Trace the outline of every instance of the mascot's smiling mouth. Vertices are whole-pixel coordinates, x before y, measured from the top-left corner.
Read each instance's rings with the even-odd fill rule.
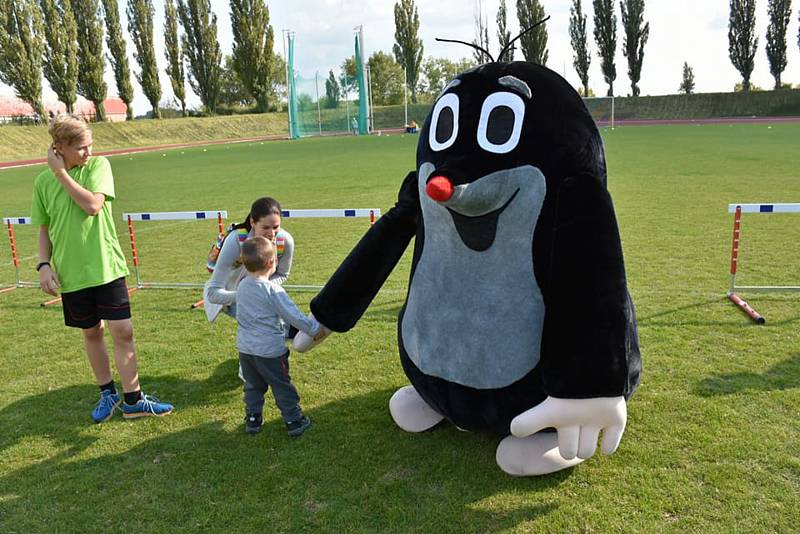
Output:
[[[491,247],[496,236],[497,225],[500,214],[504,211],[519,193],[519,189],[516,189],[509,199],[501,207],[483,215],[473,216],[464,215],[447,206],[447,209],[451,216],[455,227],[461,239],[466,246],[471,249],[478,252],[485,251]]]
[[[421,164],[419,171],[419,187],[426,227],[438,228],[437,232],[449,227],[454,237],[470,250],[476,252],[486,252],[495,245],[498,234],[507,228],[522,224],[531,224],[529,240],[532,239],[532,228],[536,221],[522,222],[531,208],[544,199],[544,178],[536,167],[528,165],[494,171],[471,182],[453,186],[446,170],[440,176],[432,163]]]

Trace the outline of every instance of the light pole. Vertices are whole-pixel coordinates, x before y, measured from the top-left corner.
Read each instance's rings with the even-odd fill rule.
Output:
[[[282,29],[283,41],[283,46],[285,65],[287,104],[287,124],[290,138],[292,138],[292,131],[291,124],[292,120],[291,105],[291,86],[289,80],[289,62],[287,54],[287,41],[292,31],[289,29]]]
[[[407,91],[407,67],[404,67],[404,82],[403,86],[404,92],[404,127],[408,127],[409,122],[408,121],[408,114]]]

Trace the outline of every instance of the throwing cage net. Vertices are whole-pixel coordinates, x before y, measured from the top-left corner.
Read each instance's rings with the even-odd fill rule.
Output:
[[[317,72],[312,76],[303,76],[295,66],[296,55],[295,32],[287,32],[288,53],[287,58],[287,74],[289,122],[289,134],[292,139],[311,136],[348,133],[367,134],[367,102],[366,87],[358,37],[356,37],[356,58],[357,72],[355,77],[348,77],[346,73],[336,74],[340,72],[339,66],[331,69],[328,74]]]

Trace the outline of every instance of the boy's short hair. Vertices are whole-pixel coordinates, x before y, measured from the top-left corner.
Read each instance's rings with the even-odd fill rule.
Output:
[[[48,131],[52,138],[54,143],[66,143],[71,146],[74,141],[91,132],[88,125],[82,120],[72,115],[66,114],[60,114],[52,120]]]
[[[255,272],[262,271],[269,262],[275,258],[276,254],[276,250],[274,244],[269,240],[260,236],[253,236],[244,241],[241,246],[242,261],[248,272]]]

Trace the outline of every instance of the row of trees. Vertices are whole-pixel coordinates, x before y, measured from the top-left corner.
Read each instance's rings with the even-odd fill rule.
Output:
[[[756,0],[730,0],[729,31],[729,53],[731,61],[742,77],[742,91],[750,91],[750,77],[754,67],[755,57],[758,45],[758,38],[755,31],[756,19],[755,14]],[[787,65],[787,42],[786,35],[791,16],[791,0],[768,0],[768,14],[769,20],[766,36],[766,51],[771,73],[775,81],[774,88],[778,89],[782,88],[781,76]],[[798,46],[800,46],[800,31],[798,37]]]
[[[758,40],[755,34],[755,12],[756,0],[730,0],[729,34],[729,55],[732,63],[742,76],[742,91],[750,91],[750,81]],[[623,34],[622,51],[626,58],[632,96],[638,96],[645,48],[649,35],[650,25],[644,18],[645,0],[620,0],[619,5]],[[423,42],[417,37],[419,18],[413,0],[400,0],[395,6],[396,42],[394,52],[397,62],[406,68],[410,90],[415,101]],[[591,0],[593,9],[593,34],[604,80],[608,87],[607,95],[613,96],[617,70],[615,62],[618,22],[614,0]],[[787,30],[791,15],[791,0],[767,0],[769,21],[766,37],[766,52],[776,89],[782,88],[781,75],[787,64]],[[568,30],[574,54],[573,65],[581,82],[581,91],[585,96],[589,96],[589,70],[592,58],[589,48],[587,26],[588,15],[584,12],[582,0],[572,0]],[[520,37],[519,45],[525,60],[545,65],[548,58],[546,22]],[[486,52],[490,47],[488,23],[482,7],[482,0],[477,0],[475,19],[474,60],[479,64],[490,60]],[[527,29],[546,18],[545,10],[540,0],[516,0],[516,10],[520,29]],[[500,0],[496,18],[498,43],[502,51],[513,38],[507,28],[508,10],[505,0]],[[693,73],[686,63],[681,90],[694,86]],[[512,46],[498,61],[510,61],[514,59],[515,50]],[[800,47],[800,31],[797,42]]]
[[[104,101],[108,92],[104,77],[106,58],[112,68],[119,98],[127,105],[128,118],[133,118],[132,101],[134,95],[118,0],[0,0],[0,80],[14,88],[18,96],[30,104],[39,115],[44,116],[41,79],[43,75],[67,110],[71,112],[78,93],[94,103],[97,120],[105,120]],[[217,36],[217,16],[212,13],[209,0],[164,0],[165,69],[182,112],[186,114],[186,81],[199,97],[208,112],[214,113],[226,86],[226,75],[234,75],[248,97],[254,99],[258,111],[266,111],[284,75],[274,67],[281,64],[273,53],[274,34],[269,22],[269,11],[264,0],[230,0],[230,13],[234,38],[232,54],[227,58],[225,67]],[[154,44],[154,8],[152,0],[126,0],[127,30],[134,45],[133,56],[140,68],[133,74],[151,105],[153,117],[160,117],[159,102],[162,96]],[[104,37],[109,56],[104,54]]]
[[[104,75],[107,60],[114,74],[117,92],[128,108],[128,118],[132,118],[133,85],[126,47],[125,28],[134,46],[133,56],[139,68],[133,74],[152,107],[152,116],[160,117],[161,88],[154,44],[153,0],[124,0],[126,25],[121,20],[118,0],[0,0],[0,78],[43,116],[42,75],[70,112],[79,93],[94,103],[98,121],[106,118],[103,106],[107,91]],[[164,0],[165,70],[182,113],[186,114],[186,82],[199,97],[207,112],[214,113],[220,103],[253,103],[259,112],[267,111],[284,87],[285,62],[273,52],[274,34],[265,0],[229,0],[233,39],[232,54],[223,57],[217,37],[217,20],[208,0]],[[473,57],[458,61],[424,56],[424,46],[419,36],[420,19],[414,0],[398,0],[394,6],[395,42],[391,54],[379,50],[368,58],[375,105],[401,103],[405,78],[412,102],[437,94],[449,79],[469,66],[489,60],[490,35],[481,0],[477,0]],[[742,89],[748,91],[759,37],[755,35],[755,0],[730,0],[729,51],[731,61],[742,76]],[[645,47],[649,36],[649,23],[644,20],[645,0],[619,0],[623,34],[622,49],[627,61],[632,95],[638,96]],[[616,76],[617,20],[615,0],[593,0],[593,34],[608,95],[613,95]],[[538,25],[508,48],[513,36],[508,29],[509,10],[505,0],[501,0],[495,19],[497,43],[506,51],[499,60],[513,61],[518,46],[525,60],[545,65],[548,59],[546,22]],[[766,50],[776,88],[781,87],[781,74],[786,67],[786,34],[791,15],[791,0],[767,0],[769,17]],[[583,0],[571,0],[569,34],[582,93],[589,96],[589,69],[592,59]],[[339,78],[331,70],[325,84],[327,105],[336,106],[341,94],[355,87],[355,60],[351,57],[344,61]],[[516,15],[521,29],[529,28],[547,17],[541,0],[516,0]],[[693,87],[693,74],[686,63],[681,90]]]

